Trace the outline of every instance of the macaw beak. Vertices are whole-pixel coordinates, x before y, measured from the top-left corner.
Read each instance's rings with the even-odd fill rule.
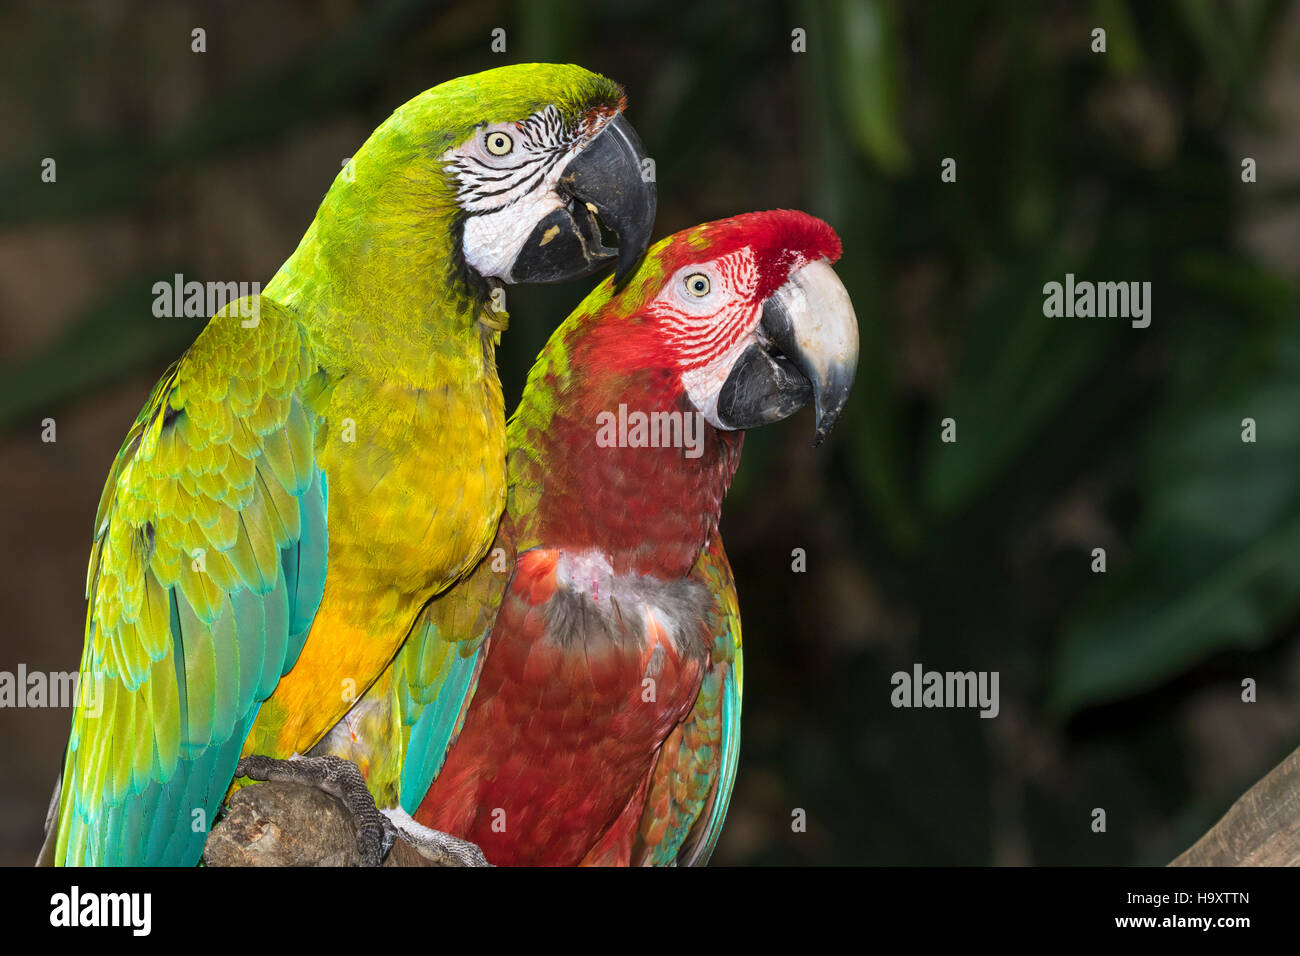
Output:
[[[815,445],[820,444],[833,427],[845,405],[855,377],[859,345],[856,319],[849,295],[829,264],[823,259],[802,266],[765,302],[755,344],[750,345],[734,364],[718,396],[717,412],[720,422],[731,429],[745,429],[785,419],[812,401],[816,415]]]
[[[620,113],[599,134],[571,160],[560,177],[556,190],[565,204],[538,222],[512,264],[509,282],[557,282],[589,275],[617,258],[616,284],[629,274],[649,244],[656,210],[656,193],[654,179],[646,174],[644,147],[630,123]],[[617,237],[617,248],[606,247],[601,240],[600,224]]]

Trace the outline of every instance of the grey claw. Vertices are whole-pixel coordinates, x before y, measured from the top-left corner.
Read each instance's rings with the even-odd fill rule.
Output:
[[[339,799],[349,810],[357,828],[360,865],[364,867],[379,866],[391,848],[398,832],[378,809],[359,769],[350,761],[331,755],[292,758],[285,760],[258,755],[241,758],[236,769],[236,776],[246,776],[254,780],[298,783],[313,786]]]
[[[486,867],[491,866],[480,848],[475,844],[443,832],[426,827],[416,821],[400,808],[380,810],[387,821],[399,831],[408,843],[427,859],[442,866],[455,867]]]

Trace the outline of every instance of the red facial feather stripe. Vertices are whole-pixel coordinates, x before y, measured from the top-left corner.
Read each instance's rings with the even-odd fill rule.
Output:
[[[841,244],[834,230],[822,220],[796,210],[775,210],[740,215],[710,223],[678,234],[662,252],[668,276],[687,264],[719,258],[747,246],[753,251],[760,278],[753,292],[758,299],[764,299],[785,283],[797,260],[808,262],[824,257],[833,264],[841,256]],[[702,234],[710,244],[702,249],[689,240]]]
[[[647,311],[664,321],[664,338],[675,348],[682,368],[701,367],[728,351],[737,339],[748,332],[757,319],[756,310],[759,306],[752,297],[759,278],[752,251],[746,247],[713,260],[710,264],[716,271],[727,301],[718,311],[706,314],[691,313],[677,306],[671,299],[661,298],[651,303]]]
[[[617,376],[661,361],[665,344],[671,342],[681,370],[696,370],[723,356],[759,319],[762,302],[784,284],[798,266],[823,258],[834,264],[842,254],[840,240],[832,228],[820,219],[795,210],[779,210],[739,215],[681,231],[653,248],[647,256],[660,264],[665,281],[679,281],[682,268],[711,264],[720,270],[725,280],[745,292],[714,313],[703,317],[686,312],[662,296],[663,288],[655,289],[646,303],[628,311],[622,294],[613,296],[576,343],[575,361],[595,376]],[[645,294],[635,280],[626,289],[634,294]],[[665,325],[680,324],[680,329],[665,336]],[[656,319],[640,327],[633,320],[640,318]]]
[[[800,266],[823,257],[834,263],[841,251],[838,237],[825,222],[800,212],[782,210],[738,216],[704,226],[701,231],[711,241],[706,250],[692,249],[689,242],[676,243],[665,258],[670,262],[683,246],[691,253],[669,275],[696,262],[714,267],[727,293],[726,304],[713,314],[700,315],[677,308],[667,295],[652,301],[650,312],[666,319],[665,339],[674,347],[683,370],[699,369],[726,355],[739,339],[750,332],[759,320],[763,300],[778,290]]]

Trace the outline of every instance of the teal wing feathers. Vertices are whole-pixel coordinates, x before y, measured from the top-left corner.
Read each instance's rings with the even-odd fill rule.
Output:
[[[467,578],[429,603],[394,664],[405,744],[400,783],[401,807],[413,814],[434,780],[460,730],[480,672],[488,638],[515,559],[515,547],[508,520],[503,520],[488,552]]]
[[[741,701],[743,685],[743,655],[737,597],[733,575],[720,541],[715,537],[695,565],[691,575],[705,584],[716,597],[710,627],[715,639],[711,663],[692,711],[665,741],[651,774],[648,795],[631,859],[642,865],[705,865],[709,860],[722,830],[735,781],[739,751]]]
[[[208,828],[233,775],[241,747],[260,706],[300,652],[323,593],[328,550],[326,479],[314,460],[315,418],[302,399],[302,388],[315,369],[297,321],[281,307],[263,298],[258,323],[247,326],[233,305],[212,320],[188,352],[162,379],[134,424],[113,466],[97,513],[87,583],[88,608],[79,697],[62,775],[59,811],[41,857],[65,865],[193,865],[200,857]]]

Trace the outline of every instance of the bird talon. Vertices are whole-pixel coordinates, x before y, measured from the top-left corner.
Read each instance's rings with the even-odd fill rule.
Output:
[[[425,858],[442,866],[487,867],[491,866],[480,848],[474,843],[422,825],[400,808],[379,810],[396,835],[399,831],[408,844]]]
[[[359,768],[350,761],[331,755],[278,759],[260,755],[251,755],[240,760],[236,768],[236,775],[264,782],[292,782],[315,787],[338,799],[348,810],[356,828],[360,867],[380,866],[393,844],[398,833],[378,809]]]

